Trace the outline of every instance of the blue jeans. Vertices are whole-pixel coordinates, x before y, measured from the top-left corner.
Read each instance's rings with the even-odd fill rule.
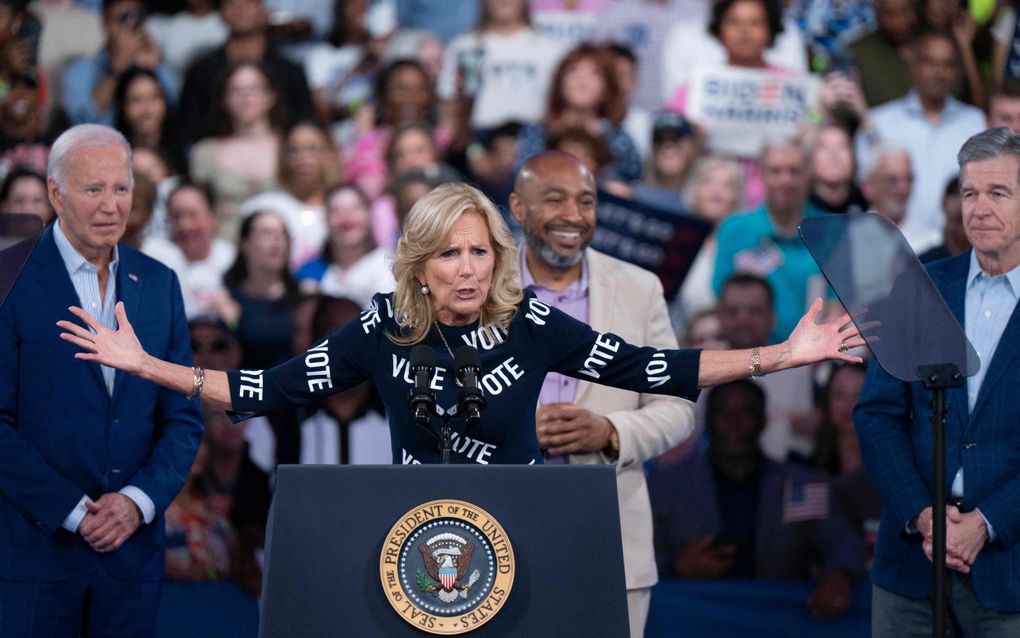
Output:
[[[962,637],[973,638],[1015,638],[1020,635],[1020,613],[1001,613],[983,608],[976,596],[971,576],[949,569],[947,580],[947,605],[946,636],[953,638]],[[872,638],[930,638],[932,634],[931,598],[911,599],[896,594],[873,585],[872,612]]]
[[[161,582],[139,582],[114,579],[100,569],[96,574],[76,580],[47,583],[29,583],[0,580],[0,638],[148,638],[155,637]]]

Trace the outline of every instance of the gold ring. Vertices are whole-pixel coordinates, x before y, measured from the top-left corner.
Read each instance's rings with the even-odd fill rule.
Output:
[[[840,345],[838,349],[839,352],[845,352],[847,351],[851,348],[848,344],[847,339],[843,339],[845,340],[842,340]]]

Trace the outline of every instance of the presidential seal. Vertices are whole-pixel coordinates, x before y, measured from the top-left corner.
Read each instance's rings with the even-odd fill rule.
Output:
[[[467,502],[456,500],[436,500],[418,506],[409,511],[391,528],[383,545],[380,561],[380,577],[387,600],[405,621],[429,633],[447,635],[466,633],[486,623],[502,609],[512,587],[515,569],[513,550],[505,532],[498,522],[484,510]]]

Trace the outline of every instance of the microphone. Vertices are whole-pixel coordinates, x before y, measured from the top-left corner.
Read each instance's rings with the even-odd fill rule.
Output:
[[[409,395],[408,404],[414,412],[416,424],[429,429],[431,416],[434,412],[436,403],[435,396],[429,387],[435,371],[435,354],[429,346],[419,345],[411,350],[409,366],[413,374],[414,386]]]
[[[466,416],[467,433],[480,423],[480,411],[486,407],[486,401],[478,383],[481,370],[480,358],[476,349],[468,345],[463,345],[454,354],[456,375],[462,386],[459,398],[459,408]]]

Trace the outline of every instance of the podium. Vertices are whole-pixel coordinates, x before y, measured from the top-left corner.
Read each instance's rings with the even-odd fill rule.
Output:
[[[484,619],[463,636],[578,636],[627,637],[629,633],[615,469],[608,466],[483,466],[451,465],[372,466],[291,466],[280,466],[266,536],[266,560],[259,636],[292,638],[328,636],[424,636],[458,631],[437,632],[439,622],[448,628]],[[489,555],[497,569],[509,564],[493,525],[499,524],[512,550],[513,582],[505,596],[490,596],[488,607],[456,614],[447,609],[431,618],[432,629],[427,632],[401,616],[392,600],[399,596],[393,582],[384,587],[387,549],[396,558],[398,539],[409,538],[407,547],[399,551],[401,568],[406,563],[412,597],[427,608],[444,609],[434,593],[415,589],[415,570],[419,586],[432,581],[411,563],[421,562],[427,533],[414,532],[413,511],[434,502],[464,502],[492,517],[471,519],[499,541]],[[485,590],[485,573],[452,604],[468,605]],[[451,537],[473,538],[467,524],[463,534],[435,534],[430,549]],[[486,552],[476,548],[465,555],[484,572]],[[489,593],[499,592],[501,573]],[[470,583],[466,568],[460,583]],[[423,590],[443,588],[437,582]],[[445,596],[458,597],[456,587]],[[445,561],[442,548],[435,552]]]

